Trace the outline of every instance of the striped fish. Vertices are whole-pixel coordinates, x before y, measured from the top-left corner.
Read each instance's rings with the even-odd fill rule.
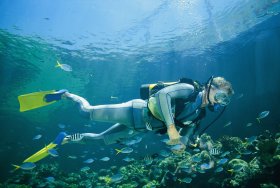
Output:
[[[210,155],[218,155],[222,152],[220,150],[216,148],[213,148],[209,151]]]
[[[73,142],[78,142],[82,140],[84,136],[85,135],[79,134],[81,133],[78,133],[71,135],[70,140]]]

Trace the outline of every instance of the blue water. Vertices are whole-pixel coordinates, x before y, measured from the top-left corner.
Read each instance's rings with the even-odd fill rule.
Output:
[[[79,116],[78,111],[72,103],[63,102],[30,112],[20,113],[17,96],[36,91],[65,88],[88,99],[91,104],[121,103],[139,97],[139,88],[141,84],[177,80],[182,77],[188,77],[205,82],[211,75],[222,76],[231,82],[235,91],[235,96],[224,114],[207,132],[215,139],[224,135],[238,136],[242,138],[257,135],[267,129],[274,133],[280,130],[279,114],[280,74],[280,1],[274,0],[257,2],[253,0],[244,1],[238,0],[228,2],[207,0],[193,1],[116,1],[112,0],[104,2],[99,0],[91,1],[31,1],[16,1],[1,0],[0,5],[0,107],[1,137],[0,158],[2,182],[11,177],[11,164],[19,164],[27,157],[53,140],[60,130],[58,123],[65,124],[67,133],[84,132],[100,132],[110,126],[109,124],[90,122]],[[71,155],[83,156],[87,152],[95,152],[94,157],[99,158],[110,156],[111,160],[103,164],[94,164],[96,169],[107,168],[113,165],[124,165],[123,156],[111,154],[119,145],[108,146],[92,145],[67,145],[59,150],[61,157],[44,159],[43,163],[57,162],[62,170],[71,172],[83,166],[83,158],[74,163],[66,156]],[[152,133],[143,136],[143,140],[132,156],[142,158],[147,154],[155,154],[154,147],[164,148],[164,144]],[[72,66],[73,72],[65,72],[55,66],[57,60]],[[269,110],[270,114],[259,126],[255,119],[263,110]],[[208,113],[207,117],[201,124],[205,126],[217,115]],[[31,140],[37,134],[44,135],[37,141]],[[252,127],[245,127],[248,122],[254,123]],[[229,121],[233,123],[228,127],[223,127]],[[83,125],[92,124],[91,128]]]

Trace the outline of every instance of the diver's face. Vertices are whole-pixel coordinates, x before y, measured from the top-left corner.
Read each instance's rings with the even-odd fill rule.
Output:
[[[211,87],[209,95],[209,98],[211,105],[218,104],[222,106],[227,106],[230,102],[230,96],[228,96],[227,92],[221,89],[218,89],[214,87]]]

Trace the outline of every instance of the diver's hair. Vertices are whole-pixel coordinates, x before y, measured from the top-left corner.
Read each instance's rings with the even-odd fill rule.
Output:
[[[234,94],[234,91],[230,82],[229,82],[222,77],[215,77],[214,79],[213,77],[212,85],[219,89],[221,89],[227,92],[227,94],[231,96],[232,95]]]

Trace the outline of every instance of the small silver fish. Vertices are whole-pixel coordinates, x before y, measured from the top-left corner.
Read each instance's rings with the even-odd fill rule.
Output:
[[[133,149],[128,147],[124,147],[126,148],[118,149],[114,149],[117,151],[116,155],[120,153],[124,153],[127,154],[133,152]]]
[[[89,164],[95,161],[93,160],[95,159],[90,158],[82,162]]]
[[[86,166],[82,168],[81,167],[80,171],[85,172],[91,169],[89,168],[91,167]]]
[[[104,157],[100,159],[100,160],[105,162],[110,160],[110,158],[108,157]]]
[[[70,65],[66,64],[60,64],[58,60],[57,62],[57,65],[54,67],[59,67],[63,70],[68,72],[72,71],[72,67]]]
[[[39,134],[35,136],[34,135],[33,140],[39,140],[42,136],[43,135]]]
[[[260,123],[260,119],[262,119],[268,116],[270,112],[271,111],[264,111],[260,113],[257,118],[256,118],[259,123]]]
[[[68,158],[73,159],[77,159],[77,156],[73,156],[69,155]]]
[[[127,157],[123,159],[124,161],[129,162],[136,160],[133,158]]]
[[[246,127],[249,127],[253,125],[253,123],[248,123],[247,122]]]
[[[222,165],[226,163],[228,160],[227,158],[223,158],[217,161],[218,166],[219,165]]]
[[[218,167],[217,170],[216,168],[214,172],[218,173],[223,171],[224,170],[223,167]]]
[[[111,181],[114,182],[118,182],[122,180],[123,179],[123,175],[119,174],[114,174],[116,175],[111,176]]]
[[[64,129],[66,126],[63,124],[58,124],[58,126],[60,129]]]
[[[200,163],[202,161],[201,157],[195,156],[193,156],[192,159],[193,162]]]
[[[223,126],[226,127],[227,127],[233,123],[230,121],[228,122]]]
[[[192,179],[193,178],[187,177],[183,179],[177,179],[181,182],[186,183],[188,184],[191,183]]]
[[[44,179],[48,180],[47,181],[51,183],[55,181],[55,178],[51,176],[48,177]]]

